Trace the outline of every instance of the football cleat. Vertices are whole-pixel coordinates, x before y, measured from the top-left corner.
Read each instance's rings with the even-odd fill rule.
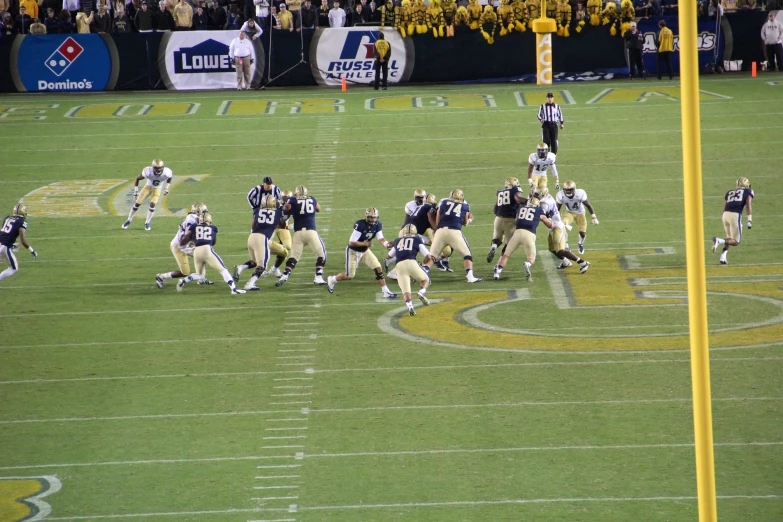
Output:
[[[151,231],[151,224],[148,222],[146,222],[144,226],[146,232],[147,231]]]
[[[582,243],[578,243],[578,250],[579,254],[583,254],[584,252],[584,244]]]
[[[719,244],[717,240],[718,239],[717,237],[713,237],[712,247],[712,251],[714,254],[717,250]]]
[[[248,283],[244,286],[244,290],[247,291],[258,291],[261,289],[260,288],[253,284],[252,285]]]
[[[429,306],[430,304],[430,302],[426,296],[420,292],[416,294],[424,306]]]
[[[318,285],[327,285],[327,283],[323,278],[322,276],[318,275],[316,275],[314,279],[313,284]]]
[[[728,265],[727,259],[721,258],[720,260],[720,264],[723,265]]]
[[[240,277],[240,273],[238,269],[240,265],[236,265],[235,264],[234,269],[232,276],[235,283],[237,283],[238,282]]]
[[[275,277],[281,277],[283,274],[278,267],[274,267],[272,271],[268,272],[270,274],[274,276]]]
[[[487,255],[486,259],[487,261],[487,263],[491,263],[495,255],[496,249],[491,249]]]
[[[439,259],[435,261],[434,266],[439,270],[444,272],[448,270],[444,263],[443,259]]]
[[[411,308],[409,308],[408,312],[410,316],[416,316],[416,314],[415,309]]]
[[[159,289],[163,289],[164,287],[164,279],[160,276],[162,275],[157,275],[156,278],[156,284]]]
[[[398,279],[396,271],[396,268],[394,268],[386,274],[389,279],[396,280]]]
[[[131,220],[128,220],[122,225],[122,229],[128,229],[131,224]]]
[[[280,287],[288,280],[288,276],[286,274],[282,274],[278,280],[275,284],[276,287]]]
[[[231,294],[234,295],[244,294],[247,292],[243,289],[232,288],[231,290]]]
[[[385,292],[384,290],[383,295],[383,297],[389,299],[396,299],[398,296],[399,295],[391,292]]]
[[[467,281],[469,283],[480,283],[484,282],[484,279],[480,278],[472,277],[474,278],[468,278]]]
[[[214,282],[210,281],[211,280],[203,279],[205,280],[201,280],[196,284],[201,285],[214,285]]]
[[[585,261],[579,265],[580,267],[580,273],[582,274],[586,272],[589,268],[590,267],[590,263],[587,261]]]
[[[572,264],[569,260],[565,260],[565,258],[557,267],[557,269],[561,269],[559,270],[565,269],[573,265]]]
[[[532,281],[532,275],[529,263],[524,263],[523,265],[523,269],[525,276],[526,280],[531,281]]]
[[[186,282],[184,278],[183,278],[179,280],[177,284],[177,290],[178,292],[182,292],[185,286]]]
[[[445,271],[454,273],[453,272],[453,270],[450,266],[450,262],[448,258],[446,258],[441,261],[442,266],[445,267]]]
[[[500,278],[500,272],[496,271],[498,270],[496,268],[493,273],[493,279],[495,280],[499,280]]]
[[[336,282],[336,278],[333,276],[329,276],[327,279],[327,288],[330,293],[333,293]]]

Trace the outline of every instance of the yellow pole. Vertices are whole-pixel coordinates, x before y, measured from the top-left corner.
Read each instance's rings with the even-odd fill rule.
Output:
[[[696,2],[680,2],[679,13],[679,29],[682,135],[687,268],[693,407],[699,517],[699,522],[717,522],[712,423],[705,265],[702,190],[697,30]]]
[[[532,30],[536,33],[537,81],[537,85],[552,85],[552,33],[556,33],[557,29],[555,20],[546,16],[546,0],[543,0],[541,7],[541,16],[532,23]]]

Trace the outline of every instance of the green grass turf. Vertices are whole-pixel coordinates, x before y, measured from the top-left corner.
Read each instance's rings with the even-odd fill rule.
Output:
[[[403,87],[383,93],[396,109],[365,109],[372,90],[291,89],[248,93],[123,93],[0,97],[0,106],[19,108],[0,121],[0,208],[8,211],[20,199],[50,183],[79,180],[98,205],[97,215],[40,216],[75,193],[30,205],[28,238],[41,254],[37,262],[20,250],[20,273],[0,283],[0,477],[58,476],[63,489],[47,497],[53,519],[196,520],[417,521],[676,521],[697,519],[689,355],[676,340],[687,334],[687,308],[683,306],[685,266],[679,103],[622,89],[669,93],[675,82],[566,84],[576,104],[563,106],[567,119],[557,160],[562,180],[573,179],[587,191],[602,224],[589,227],[586,257],[594,264],[586,275],[556,272],[541,228],[533,283],[524,282],[519,251],[496,283],[484,258],[491,238],[493,196],[507,176],[526,177],[526,158],[540,139],[534,106],[519,106],[514,92],[524,92],[528,103],[538,103],[543,89],[526,86]],[[705,239],[721,234],[722,197],[740,175],[753,182],[755,225],[722,268],[707,249],[710,328],[739,330],[712,334],[712,388],[719,520],[783,520],[780,436],[783,284],[780,170],[783,92],[779,75],[745,76],[703,78],[704,97],[701,105]],[[467,286],[458,259],[453,274],[433,273],[430,297],[439,301],[416,316],[383,320],[403,304],[377,301],[378,287],[366,266],[332,295],[311,284],[313,257],[307,252],[288,284],[279,289],[263,278],[260,292],[234,298],[211,269],[212,288],[190,285],[179,295],[170,279],[162,292],[154,286],[155,273],[176,269],[168,245],[181,218],[157,215],[151,232],[143,231],[144,206],[129,231],[119,229],[126,216],[110,213],[115,188],[99,194],[88,189],[94,180],[130,180],[154,157],[162,157],[177,177],[210,174],[200,181],[175,185],[165,203],[171,210],[206,201],[221,232],[216,249],[230,267],[245,260],[249,212],[244,194],[268,174],[285,190],[304,183],[324,208],[317,221],[328,250],[327,274],[339,272],[352,226],[368,205],[379,208],[388,236],[394,236],[413,189],[424,188],[440,197],[463,188],[477,220],[466,231],[482,286]],[[291,113],[287,102],[342,98],[343,113]],[[466,312],[474,305],[505,299],[510,289],[524,300],[500,302],[473,315],[486,326],[535,334],[527,337],[473,328]],[[147,116],[110,116],[119,106],[155,106]],[[0,520],[12,520],[9,494],[0,480]],[[492,95],[496,106],[483,108],[468,96]],[[275,114],[264,114],[259,100],[279,101]],[[221,114],[226,100],[253,102]],[[559,308],[557,285],[564,289],[570,308]],[[665,302],[643,297],[649,291],[667,292]],[[415,337],[399,337],[382,324],[394,325]],[[194,115],[177,115],[191,103],[201,104]],[[618,89],[595,103],[587,103],[608,88]],[[425,108],[411,109],[413,97],[422,97]]]

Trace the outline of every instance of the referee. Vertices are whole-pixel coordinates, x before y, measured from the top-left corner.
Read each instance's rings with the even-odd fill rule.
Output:
[[[538,114],[538,119],[542,126],[542,141],[548,145],[550,152],[557,155],[558,149],[558,123],[560,129],[564,129],[564,120],[562,112],[559,105],[554,103],[554,94],[550,92],[546,94],[546,103],[541,105]]]
[[[265,176],[262,184],[258,185],[251,189],[247,196],[248,202],[253,210],[254,210],[260,207],[262,198],[265,195],[271,195],[279,201],[281,196],[281,189],[273,184],[273,179],[269,176]]]

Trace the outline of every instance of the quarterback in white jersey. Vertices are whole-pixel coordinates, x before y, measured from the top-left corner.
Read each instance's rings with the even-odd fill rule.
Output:
[[[567,249],[566,244],[567,235],[563,221],[561,218],[555,198],[551,196],[546,188],[539,188],[534,191],[534,197],[540,200],[540,206],[546,216],[553,222],[553,227],[549,230],[548,239],[548,243],[549,251],[562,261],[558,268],[563,269],[572,265],[571,261],[578,263],[580,267],[580,273],[585,273],[591,264],[587,261],[582,259],[575,255]]]
[[[576,188],[575,182],[569,180],[564,183],[563,189],[557,193],[556,200],[559,210],[562,205],[565,205],[566,210],[563,216],[563,221],[565,225],[569,225],[573,222],[576,221],[578,227],[579,235],[578,249],[580,254],[584,253],[584,243],[586,236],[586,228],[585,207],[590,211],[593,225],[598,225],[599,223],[594,210],[584,190]]]
[[[559,190],[559,178],[556,165],[556,155],[550,152],[548,145],[541,143],[537,146],[537,151],[529,155],[528,176],[528,181],[532,190],[539,188],[547,188],[547,171],[551,168],[556,184],[556,189]]]
[[[171,272],[157,274],[156,281],[158,288],[162,289],[164,286],[164,280],[170,278],[179,278],[187,276],[191,274],[190,263],[188,257],[192,256],[195,246],[192,241],[184,245],[179,244],[182,238],[192,225],[198,224],[201,214],[208,212],[207,206],[203,203],[198,202],[192,205],[191,210],[185,218],[180,224],[177,232],[170,245],[170,249],[176,260],[179,270]],[[210,281],[199,281],[199,284],[212,284]]]
[[[164,196],[169,194],[168,186],[172,183],[173,175],[172,170],[164,166],[164,162],[159,159],[154,159],[151,166],[145,168],[142,172],[135,180],[133,194],[135,201],[129,215],[128,219],[122,226],[123,229],[128,229],[136,213],[143,202],[147,197],[151,197],[145,225],[145,230],[151,230],[151,220],[155,211],[155,207],[159,200],[162,192]],[[146,180],[144,187],[139,191],[139,181]]]

